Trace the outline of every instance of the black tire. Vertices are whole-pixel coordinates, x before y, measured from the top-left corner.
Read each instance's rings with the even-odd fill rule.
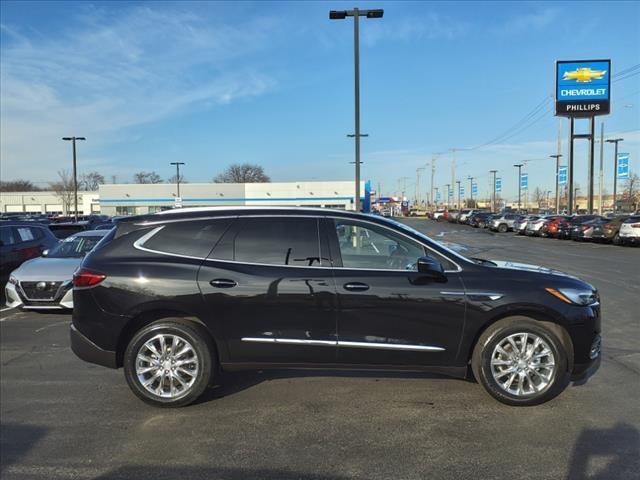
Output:
[[[475,378],[491,396],[502,403],[513,406],[531,406],[541,404],[550,400],[560,394],[568,385],[570,377],[568,370],[568,355],[565,347],[554,331],[544,323],[522,316],[515,316],[503,319],[491,325],[479,338],[474,348],[471,364]],[[554,356],[555,369],[548,384],[538,392],[518,396],[508,392],[502,388],[494,378],[491,369],[491,358],[495,347],[509,336],[518,333],[525,333],[537,335],[547,343]]]
[[[193,402],[203,394],[207,387],[211,383],[216,364],[215,349],[208,334],[203,327],[180,318],[168,318],[157,321],[146,326],[136,333],[130,341],[125,351],[123,360],[125,377],[130,388],[139,398],[151,405],[162,407],[179,407],[187,405]],[[136,372],[136,365],[138,353],[142,346],[150,339],[159,334],[174,335],[190,343],[198,360],[198,371],[193,382],[187,391],[173,398],[156,395],[148,391],[141,383]]]
[[[619,234],[617,233],[613,236],[612,243],[615,245],[619,245],[621,244],[621,240]]]
[[[498,232],[501,233],[506,233],[508,230],[508,226],[505,224],[500,224],[498,227]]]

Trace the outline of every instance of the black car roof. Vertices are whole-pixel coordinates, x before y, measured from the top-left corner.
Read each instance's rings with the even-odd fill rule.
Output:
[[[40,223],[36,221],[24,221],[4,220],[0,220],[0,226],[36,226],[45,228],[49,228],[47,224]]]

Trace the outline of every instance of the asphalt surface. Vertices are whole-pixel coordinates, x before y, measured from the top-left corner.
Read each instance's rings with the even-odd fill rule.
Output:
[[[5,311],[1,313],[0,450],[1,479],[315,479],[319,480],[364,479],[640,479],[640,285],[640,249],[503,235],[422,219],[410,219],[406,222],[438,239],[470,245],[484,258],[520,261],[556,268],[581,277],[600,289],[603,306],[604,361],[598,373],[584,385],[571,385],[561,396],[541,406],[520,409],[499,404],[473,382],[422,374],[335,372],[257,372],[225,374],[200,403],[181,409],[158,409],[143,404],[129,391],[121,372],[83,363],[70,352],[68,338],[69,315]]]

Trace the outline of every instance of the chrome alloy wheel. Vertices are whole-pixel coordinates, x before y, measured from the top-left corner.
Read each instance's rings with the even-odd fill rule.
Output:
[[[499,342],[494,349],[491,356],[491,370],[494,380],[507,393],[521,397],[537,393],[545,389],[554,378],[555,370],[555,361],[553,353],[547,342],[538,335],[531,333],[517,333],[508,336]]]
[[[187,394],[195,382],[199,371],[199,360],[195,350],[191,344],[182,337],[172,334],[158,334],[146,341],[138,351],[136,359],[136,372],[138,380],[145,389],[152,394],[162,398],[177,399]]]

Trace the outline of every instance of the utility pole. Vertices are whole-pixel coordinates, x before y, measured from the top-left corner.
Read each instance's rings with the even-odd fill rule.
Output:
[[[354,21],[354,82],[355,124],[355,132],[353,136],[355,141],[355,209],[358,213],[361,209],[360,186],[360,140],[361,136],[360,127],[360,96],[359,73],[359,17],[364,16],[370,19],[377,18],[382,18],[384,11],[381,9],[369,10],[361,10],[355,7],[353,10],[343,11],[330,11],[329,18],[333,20],[340,20],[349,17],[353,17]]]
[[[451,208],[450,207],[450,188],[451,184],[446,184],[447,189],[446,192],[447,199],[446,201],[447,207]]]
[[[513,166],[518,168],[518,211],[520,214],[521,208],[521,168],[522,168],[524,164],[514,164]]]
[[[431,193],[431,199],[432,203],[436,203],[434,201],[434,185],[435,169],[436,157],[435,154],[432,158],[431,167],[431,189],[430,187]]]
[[[72,141],[73,159],[73,173],[74,195],[74,220],[77,224],[78,220],[78,195],[77,172],[76,145],[76,141],[83,141],[87,139],[84,137],[74,137],[63,137],[62,139],[65,141]]]
[[[496,178],[497,170],[490,170],[490,172],[493,176],[492,198],[492,206],[491,210],[492,212],[496,212]]]
[[[461,208],[461,204],[460,189],[461,181],[457,180],[456,182],[457,186],[457,191],[458,197],[457,208],[459,209]]]
[[[616,212],[617,188],[617,169],[618,147],[618,143],[625,140],[622,138],[617,138],[613,139],[607,139],[606,142],[615,144],[614,155],[613,181],[613,212]]]
[[[556,176],[555,185],[555,203],[556,213],[559,213],[559,175],[560,159],[562,156],[562,154],[557,154],[553,155],[550,155],[550,158],[555,158],[556,162],[556,169],[555,178]]]
[[[602,215],[603,210],[602,206],[603,198],[603,184],[604,178],[603,174],[604,150],[604,122],[601,122],[600,148],[599,169],[599,183],[598,194],[599,198],[598,205],[598,214]]]
[[[182,162],[171,162],[170,165],[175,165],[176,167],[176,175],[177,195],[177,199],[180,199],[180,165],[184,165],[186,163]]]
[[[438,187],[435,187],[435,197],[432,198],[432,201],[434,205],[434,210],[437,210],[437,203]]]
[[[421,196],[420,187],[420,172],[425,170],[427,168],[425,167],[420,167],[416,169],[416,205],[420,205]]]

